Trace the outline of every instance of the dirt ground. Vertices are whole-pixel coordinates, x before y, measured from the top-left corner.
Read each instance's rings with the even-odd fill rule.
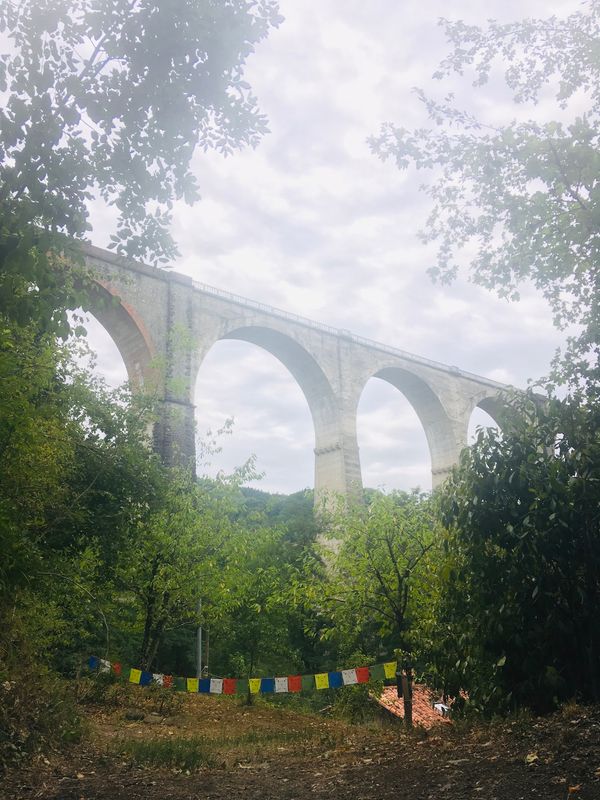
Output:
[[[520,800],[528,797],[549,800],[600,800],[600,708],[569,707],[550,718],[526,719],[468,729],[458,725],[408,734],[397,724],[358,726],[262,704],[247,708],[232,698],[184,696],[179,707],[167,715],[121,708],[108,712],[96,709],[89,712],[89,735],[66,755],[46,754],[4,778],[0,785],[0,800],[209,800],[244,798],[251,800],[304,800],[308,798],[424,800],[462,800],[479,797],[483,800]],[[193,768],[144,764],[144,747],[171,748],[171,753],[191,742],[207,746],[208,762]]]

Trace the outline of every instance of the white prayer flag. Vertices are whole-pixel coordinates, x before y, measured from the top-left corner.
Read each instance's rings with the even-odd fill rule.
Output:
[[[160,686],[163,686],[164,676],[164,675],[160,673],[155,673],[157,674],[153,674],[153,682]]]
[[[289,691],[288,686],[288,677],[275,677],[275,693],[285,693]]]
[[[357,684],[357,680],[356,669],[348,669],[346,670],[342,670],[342,677],[344,685],[353,685]]]
[[[223,690],[223,679],[217,678],[210,678],[210,693],[222,694]]]
[[[100,659],[99,665],[100,663],[99,670],[101,672],[106,673],[111,671],[111,664],[108,660],[102,659]]]

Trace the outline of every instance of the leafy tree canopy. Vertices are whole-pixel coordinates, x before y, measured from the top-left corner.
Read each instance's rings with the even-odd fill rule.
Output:
[[[451,281],[459,271],[461,250],[468,244],[476,250],[469,267],[472,280],[510,299],[517,299],[521,283],[529,279],[548,299],[559,327],[578,322],[583,331],[571,340],[565,360],[556,362],[558,379],[596,381],[599,376],[600,334],[600,93],[600,1],[590,0],[568,18],[531,19],[509,24],[489,23],[485,28],[441,20],[452,49],[435,76],[438,80],[471,68],[475,73],[473,85],[482,91],[498,61],[505,66],[504,78],[517,103],[536,103],[554,93],[556,116],[555,121],[512,121],[504,125],[490,125],[457,107],[451,95],[439,102],[418,91],[428,113],[430,126],[411,131],[388,122],[371,141],[372,150],[383,159],[393,158],[399,169],[432,170],[433,180],[425,189],[434,204],[422,236],[425,241],[439,241],[438,260],[429,273],[438,280]]]
[[[196,182],[189,165],[195,148],[215,148],[226,155],[242,145],[256,146],[267,125],[243,76],[246,59],[271,28],[281,21],[275,0],[102,0],[7,0],[0,5],[0,92],[5,95],[0,114],[0,312],[8,307],[18,320],[37,319],[66,328],[66,316],[55,309],[74,293],[57,258],[47,254],[65,249],[68,238],[81,239],[90,230],[88,203],[98,195],[119,212],[110,247],[127,256],[163,264],[177,253],[169,232],[173,200],[182,198],[190,204],[199,197]]]
[[[546,711],[557,702],[577,695],[596,702],[600,696],[600,641],[596,610],[600,601],[600,541],[598,525],[600,447],[597,432],[600,426],[598,404],[580,404],[577,399],[553,400],[542,406],[531,396],[516,396],[502,433],[492,428],[480,430],[474,447],[464,450],[459,464],[442,493],[442,519],[448,527],[447,549],[448,559],[443,571],[444,590],[435,613],[437,620],[437,662],[450,690],[468,689],[471,702],[489,712],[517,705]]]
[[[433,587],[431,575],[437,561],[437,548],[440,538],[433,502],[430,496],[416,492],[395,492],[389,495],[374,492],[368,505],[358,504],[349,508],[342,507],[330,530],[330,535],[339,540],[334,548],[335,554],[330,557],[329,585],[325,589],[334,624],[331,633],[340,636],[342,651],[358,650],[376,655],[382,644],[390,656],[396,648],[406,652],[420,650],[426,612]]]

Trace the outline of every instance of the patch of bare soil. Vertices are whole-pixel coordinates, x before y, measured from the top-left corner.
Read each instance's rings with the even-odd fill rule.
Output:
[[[429,732],[406,733],[400,725],[379,727],[353,726],[262,704],[246,708],[230,698],[186,696],[181,708],[170,717],[146,713],[143,720],[129,719],[122,709],[111,712],[95,711],[90,714],[91,733],[85,743],[74,747],[67,756],[39,757],[35,762],[6,777],[0,787],[0,800],[225,800],[238,798],[268,800],[301,800],[319,798],[342,800],[376,800],[387,798],[418,800],[518,800],[538,797],[547,800],[600,800],[600,708],[569,707],[551,717],[475,727],[443,726]],[[193,768],[147,764],[142,757],[147,748],[175,752],[189,740],[207,749],[207,763]]]

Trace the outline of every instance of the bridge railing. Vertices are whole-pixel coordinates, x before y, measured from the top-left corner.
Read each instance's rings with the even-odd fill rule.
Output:
[[[390,354],[423,365],[439,370],[452,373],[500,389],[508,389],[506,385],[488,378],[424,357],[419,356],[395,347],[357,335],[345,329],[336,328],[291,312],[287,311],[193,280],[193,287],[203,293],[219,297],[246,307],[254,309],[270,315],[288,320],[307,327],[321,331],[329,335],[348,340],[358,344]]]

